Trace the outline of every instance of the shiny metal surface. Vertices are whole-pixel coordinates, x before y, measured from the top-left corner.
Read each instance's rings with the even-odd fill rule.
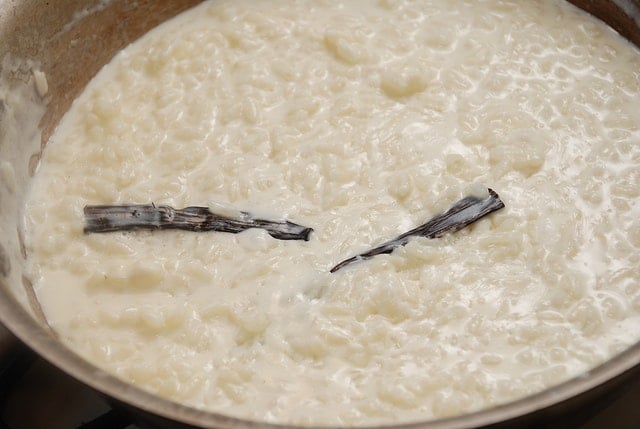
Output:
[[[33,295],[28,282],[23,278],[21,265],[25,256],[19,231],[21,207],[39,152],[60,118],[93,75],[120,49],[162,21],[199,2],[195,0],[158,1],[154,0],[59,0],[46,2],[39,0],[0,0],[0,61],[7,53],[17,58],[33,60],[48,76],[49,91],[46,97],[47,107],[40,123],[42,138],[35,144],[29,144],[27,135],[11,139],[3,138],[2,125],[6,117],[5,101],[0,100],[0,161],[10,161],[16,170],[16,183],[12,190],[0,194],[0,321],[18,338],[54,365],[108,397],[119,406],[135,415],[142,425],[157,427],[257,428],[275,426],[241,420],[195,410],[153,396],[112,377],[81,359],[61,344],[39,317],[31,296],[31,306],[21,304],[15,294]],[[408,428],[450,429],[468,427],[538,427],[550,418],[565,416],[578,420],[615,396],[621,387],[640,377],[640,343],[603,365],[582,376],[534,396],[496,408],[456,418],[402,426]],[[640,0],[570,0],[575,4],[596,15],[640,46]],[[28,75],[27,71],[12,76],[15,85],[28,85]],[[0,330],[0,338],[12,339]]]

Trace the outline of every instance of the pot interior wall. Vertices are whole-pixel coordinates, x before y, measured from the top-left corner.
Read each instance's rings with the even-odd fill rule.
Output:
[[[58,121],[91,78],[112,58],[115,53],[160,23],[196,4],[202,0],[176,0],[159,2],[154,0],[138,0],[134,2],[123,0],[58,0],[54,2],[44,2],[37,0],[24,1],[0,2],[0,58],[8,52],[19,58],[36,59],[47,76],[49,84],[49,104],[42,123],[43,141],[47,139]]]
[[[620,33],[624,37],[636,45],[640,47],[640,0],[610,0],[606,1],[580,0],[567,0],[571,3],[597,17],[606,23]]]
[[[0,0],[0,294],[13,295],[42,326],[47,327],[30,284],[20,271],[22,262],[26,256],[20,231],[20,215],[29,180],[35,170],[43,147],[62,116],[89,81],[118,51],[160,23],[196,4],[202,0],[173,0],[169,2],[159,2],[152,0],[58,0],[54,2],[45,2],[38,0]],[[34,70],[44,71],[48,86],[45,97],[40,97],[35,87]],[[0,359],[12,340],[3,328],[0,332],[0,344],[4,345]]]

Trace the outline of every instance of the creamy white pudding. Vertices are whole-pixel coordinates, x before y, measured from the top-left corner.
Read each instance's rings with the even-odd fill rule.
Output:
[[[66,114],[45,150],[24,215],[30,275],[49,323],[70,348],[105,370],[144,389],[185,404],[234,416],[270,422],[324,425],[364,425],[425,420],[466,413],[523,397],[571,378],[621,352],[640,338],[640,53],[603,24],[561,1],[238,0],[207,2],[156,29],[120,53],[95,78]],[[153,203],[178,207],[216,204],[290,220],[314,228],[310,241],[277,241],[259,229],[237,234],[164,231],[83,235],[83,208],[86,204]],[[435,240],[416,239],[397,251],[328,274],[335,263],[403,233],[445,209],[480,182],[495,188],[507,207],[461,232]]]

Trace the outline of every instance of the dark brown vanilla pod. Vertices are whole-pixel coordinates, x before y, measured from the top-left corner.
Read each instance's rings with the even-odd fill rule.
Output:
[[[169,206],[139,205],[88,205],[84,207],[85,223],[84,233],[101,233],[144,229],[149,230],[175,229],[199,232],[215,231],[233,233],[238,233],[251,228],[265,229],[272,237],[282,240],[309,240],[309,236],[313,229],[287,221],[274,221],[255,218],[249,213],[241,212],[239,219],[213,213],[208,207],[188,207],[181,209],[175,209]]]
[[[504,204],[495,191],[488,189],[488,197],[467,196],[456,203],[448,210],[444,213],[434,217],[426,223],[403,234],[375,248],[345,260],[334,266],[329,272],[333,273],[346,266],[357,261],[368,259],[380,254],[389,254],[397,247],[406,245],[411,237],[418,236],[430,238],[437,238],[447,233],[455,232],[462,229],[483,217],[491,213],[504,207]]]

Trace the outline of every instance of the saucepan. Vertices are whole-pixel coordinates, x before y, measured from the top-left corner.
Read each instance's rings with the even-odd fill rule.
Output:
[[[54,365],[102,394],[117,407],[130,414],[141,426],[176,428],[199,427],[234,428],[279,427],[192,409],[149,394],[110,375],[86,362],[64,346],[47,325],[31,285],[23,273],[25,255],[20,220],[21,208],[42,149],[59,120],[88,82],[115,53],[155,26],[199,2],[195,0],[158,1],[154,0],[0,0],[0,320],[11,334],[0,327],[0,344],[4,345],[16,338]],[[475,413],[447,419],[406,425],[412,428],[449,429],[467,427],[536,427],[559,418],[565,424],[576,424],[616,396],[629,382],[640,377],[640,342],[609,361],[578,377],[540,393],[518,401]],[[640,46],[640,0],[571,0],[574,4],[601,19],[633,43]]]

